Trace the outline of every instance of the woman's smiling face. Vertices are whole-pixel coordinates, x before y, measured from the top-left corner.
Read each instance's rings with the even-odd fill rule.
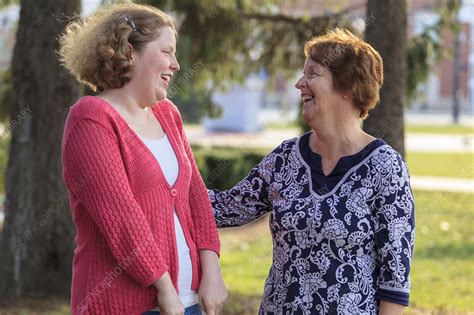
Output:
[[[316,117],[324,114],[328,112],[334,111],[334,107],[343,96],[334,89],[332,74],[328,68],[310,58],[307,58],[304,65],[303,76],[299,79],[295,85],[295,87],[301,91],[301,96],[303,103],[303,117],[306,122],[309,123]]]
[[[153,41],[147,43],[141,51],[133,53],[133,69],[132,80],[138,80],[138,85],[144,96],[148,99],[153,99],[153,103],[166,98],[166,91],[173,74],[180,69],[178,62],[175,55],[176,51],[176,38],[173,31],[170,27],[166,26],[161,29],[160,36]]]

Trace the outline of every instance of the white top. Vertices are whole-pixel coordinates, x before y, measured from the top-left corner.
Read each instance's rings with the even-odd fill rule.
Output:
[[[178,284],[179,296],[185,308],[193,305],[199,303],[197,293],[191,289],[192,277],[192,265],[190,257],[189,250],[179,219],[175,210],[174,215],[174,221],[179,262]],[[140,136],[141,139],[153,154],[158,162],[165,177],[170,186],[173,186],[178,177],[179,167],[178,161],[174,151],[169,140],[166,135],[159,139],[146,139]],[[157,307],[152,310],[159,310]]]

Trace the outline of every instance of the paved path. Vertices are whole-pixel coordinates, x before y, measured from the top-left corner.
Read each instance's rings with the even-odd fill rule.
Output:
[[[444,135],[422,134],[406,134],[406,150],[412,152],[428,152],[439,153],[443,152],[454,153],[468,153],[466,152],[474,153],[474,135],[465,136],[461,135]]]
[[[261,147],[270,149],[279,145],[283,140],[298,136],[300,134],[299,129],[295,128],[277,129],[268,129],[258,133],[244,133],[218,132],[206,133],[202,127],[194,125],[185,127],[189,139],[192,144],[198,144],[204,146],[233,146],[245,148]],[[443,135],[410,133],[406,135],[406,150],[413,152],[442,152],[463,153],[467,152],[474,153],[474,135]]]
[[[275,129],[266,130],[259,133],[242,133],[220,132],[207,133],[199,126],[186,126],[186,132],[191,143],[206,146],[230,146],[244,148],[273,148],[280,144],[283,140],[298,136],[299,132],[298,128],[291,128],[279,130]],[[412,152],[429,152],[438,153],[442,152],[463,153],[469,152],[474,154],[474,136],[450,135],[418,134],[406,134],[406,150]],[[411,176],[412,189],[416,189],[445,192],[455,192],[474,193],[474,180],[444,177],[416,176]]]
[[[416,176],[412,175],[410,181],[412,189],[416,189],[433,191],[448,192],[453,192],[474,193],[474,180],[470,179],[461,179],[445,177]]]

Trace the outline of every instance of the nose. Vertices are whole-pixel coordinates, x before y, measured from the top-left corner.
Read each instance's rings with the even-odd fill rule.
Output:
[[[298,80],[295,85],[295,88],[300,89],[301,91],[302,87],[303,89],[306,83],[305,76],[301,76]]]
[[[170,67],[173,71],[174,72],[176,72],[180,70],[180,66],[175,55],[173,55],[171,60]]]

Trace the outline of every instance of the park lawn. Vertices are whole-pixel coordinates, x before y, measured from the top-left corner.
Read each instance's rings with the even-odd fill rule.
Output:
[[[412,274],[412,284],[411,307],[404,313],[409,315],[428,314],[464,314],[468,311],[474,311],[474,306],[470,297],[474,296],[474,273],[473,268],[474,262],[473,195],[449,193],[415,191],[417,207],[417,234],[415,256]],[[229,289],[230,295],[225,307],[225,314],[256,314],[258,309],[265,279],[271,263],[271,239],[266,218],[245,228],[221,230],[222,248],[221,260],[224,277]],[[412,175],[425,176],[442,176],[473,179],[474,163],[472,154],[442,153],[423,153],[407,152],[407,161]],[[24,299],[13,303],[0,303],[0,315],[43,314],[64,315],[69,313],[69,305],[67,301],[36,299]],[[6,158],[0,154],[0,160]]]
[[[415,191],[416,209],[416,222],[417,232],[415,248],[415,257],[412,274],[412,299],[413,305],[425,308],[431,306],[440,311],[455,310],[474,311],[474,303],[472,299],[474,295],[474,268],[474,194],[450,193]]]
[[[408,151],[406,155],[406,159],[411,175],[424,176],[434,176],[458,178],[469,179],[474,179],[474,158],[472,153],[435,153],[413,152]]]
[[[469,126],[459,125],[414,125],[408,124],[410,125],[405,125],[405,133],[415,133],[436,134],[440,134],[461,135],[474,135],[474,128]]]
[[[474,240],[473,227],[474,217],[473,194],[468,194],[415,191],[417,232],[415,254],[411,279],[412,283],[411,306],[406,310],[405,314],[465,314],[469,311],[474,311],[474,306],[471,298],[474,294],[474,270]],[[222,251],[221,256],[222,269],[230,295],[225,314],[256,314],[258,307],[258,299],[263,291],[264,282],[271,263],[271,240],[267,219],[240,229],[221,230]]]
[[[474,294],[474,273],[473,269],[474,261],[474,195],[470,194],[415,191],[417,232],[415,254],[411,278],[412,282],[411,305],[404,313],[408,315],[431,314],[465,314],[474,311],[474,306],[471,298]],[[221,257],[222,271],[229,290],[229,297],[224,310],[224,315],[253,315],[257,313],[264,284],[271,262],[272,246],[267,217],[248,225],[246,227],[220,230],[222,246]],[[62,315],[69,314],[68,302],[57,300],[36,300],[24,299],[13,303],[0,303],[0,315],[45,314]]]
[[[22,299],[0,300],[0,315],[70,315],[70,306],[68,300],[65,298],[20,298]]]

